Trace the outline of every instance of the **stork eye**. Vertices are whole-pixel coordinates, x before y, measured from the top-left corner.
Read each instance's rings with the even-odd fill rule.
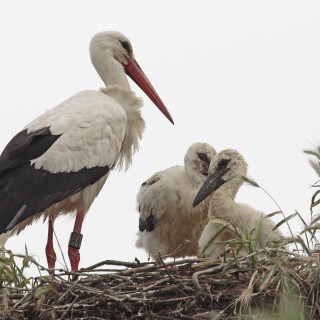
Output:
[[[120,41],[120,42],[122,46],[127,52],[130,57],[130,49],[129,45],[127,41]]]
[[[210,163],[210,161],[206,154],[202,153],[198,153],[198,155],[199,159],[205,162],[209,165]]]
[[[223,159],[219,162],[218,167],[217,169],[220,170],[226,166],[227,166],[230,161],[230,159]]]

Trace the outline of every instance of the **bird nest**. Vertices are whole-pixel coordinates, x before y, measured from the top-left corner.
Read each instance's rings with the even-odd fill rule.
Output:
[[[205,259],[188,259],[165,262],[160,258],[155,262],[127,262],[107,260],[75,273],[57,269],[54,276],[44,276],[33,278],[31,287],[25,288],[2,286],[1,293],[2,300],[1,315],[2,319],[166,319],[244,319],[252,319],[252,314],[263,314],[268,320],[274,316],[278,319],[296,319],[297,314],[304,316],[298,319],[314,319],[319,317],[318,274],[318,257],[303,256],[284,250],[267,248],[239,258],[222,261],[216,261]],[[290,317],[290,313],[294,312],[295,317]],[[79,278],[72,281],[75,276]]]

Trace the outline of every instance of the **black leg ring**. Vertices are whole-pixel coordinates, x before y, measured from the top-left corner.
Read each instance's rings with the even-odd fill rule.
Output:
[[[83,236],[81,233],[75,232],[71,232],[68,246],[76,249],[80,249]]]

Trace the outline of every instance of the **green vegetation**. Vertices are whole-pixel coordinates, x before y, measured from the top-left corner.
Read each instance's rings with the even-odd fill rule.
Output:
[[[13,254],[10,250],[6,250],[3,246],[0,250],[0,288],[9,288],[13,287],[18,288],[23,288],[27,289],[27,284],[29,284],[31,279],[24,276],[24,270],[30,266],[30,264],[34,259],[30,256],[28,254],[27,248],[25,248],[25,255]],[[16,262],[16,258],[22,260],[20,268]]]
[[[313,186],[315,191],[310,202],[310,220],[308,224],[298,211],[286,216],[275,201],[278,211],[271,213],[268,217],[279,214],[284,216],[274,229],[284,224],[288,225],[291,236],[278,243],[269,243],[268,248],[258,249],[257,245],[261,229],[261,221],[257,221],[255,229],[251,232],[242,233],[230,224],[222,226],[210,241],[214,241],[219,233],[227,228],[235,234],[235,239],[226,242],[225,255],[219,259],[189,259],[165,262],[159,256],[159,261],[143,263],[138,262],[105,261],[79,271],[80,281],[69,281],[73,273],[58,269],[55,275],[35,278],[25,278],[24,272],[32,263],[37,264],[39,271],[47,269],[38,265],[26,250],[25,255],[16,255],[2,247],[0,254],[0,318],[9,315],[14,319],[26,318],[39,319],[64,319],[92,317],[96,319],[257,319],[270,319],[320,319],[320,297],[319,293],[320,281],[320,244],[317,233],[320,228],[320,214],[316,213],[320,205],[320,146],[314,150],[304,151],[311,157],[310,164],[319,179]],[[302,221],[303,227],[299,234],[294,235],[289,227],[293,218]],[[246,179],[247,183],[264,191],[254,180]]]

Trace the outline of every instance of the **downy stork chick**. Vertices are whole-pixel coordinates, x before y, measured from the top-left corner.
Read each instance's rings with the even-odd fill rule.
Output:
[[[257,248],[265,248],[269,240],[279,240],[282,236],[279,230],[272,231],[274,224],[271,219],[266,217],[262,212],[256,210],[248,205],[237,203],[234,200],[237,193],[244,181],[242,177],[246,177],[247,173],[247,164],[244,158],[237,150],[227,149],[218,153],[210,165],[208,176],[196,197],[193,204],[195,207],[210,195],[211,197],[209,207],[209,220],[199,239],[199,253],[203,252],[205,256],[209,256],[216,257],[221,255],[224,251],[226,245],[225,241],[238,237],[231,231],[225,229],[216,237],[211,245],[207,246],[211,238],[225,225],[229,224],[240,230],[243,234],[247,230],[249,233],[255,229],[257,221],[261,220],[261,227],[259,239],[256,239],[257,243]]]
[[[143,183],[137,196],[138,207],[140,213],[138,239],[135,245],[139,248],[144,248],[155,260],[159,253],[163,256],[174,253],[175,257],[193,256],[197,254],[198,239],[203,229],[208,210],[208,201],[193,210],[192,202],[197,192],[207,176],[210,161],[217,152],[209,145],[205,143],[194,143],[189,148],[184,158],[184,166],[177,165],[156,173]],[[176,251],[184,240],[191,241],[183,249]]]
[[[115,31],[107,31],[96,34],[91,40],[90,49],[91,60],[106,87],[100,91],[88,90],[79,92],[54,108],[44,113],[29,124],[12,139],[6,147],[0,157],[0,234],[6,234],[1,238],[5,238],[11,234],[18,233],[41,216],[49,220],[48,240],[46,248],[47,259],[49,268],[54,268],[56,257],[52,242],[54,220],[59,214],[77,213],[74,229],[70,239],[68,251],[72,270],[77,270],[80,257],[79,250],[82,238],[81,229],[83,218],[103,186],[111,170],[117,167],[128,167],[131,163],[133,153],[137,150],[145,124],[140,111],[142,102],[130,88],[126,74],[132,78],[149,97],[165,116],[173,123],[171,116],[158,95],[134,58],[131,43],[124,35]]]

